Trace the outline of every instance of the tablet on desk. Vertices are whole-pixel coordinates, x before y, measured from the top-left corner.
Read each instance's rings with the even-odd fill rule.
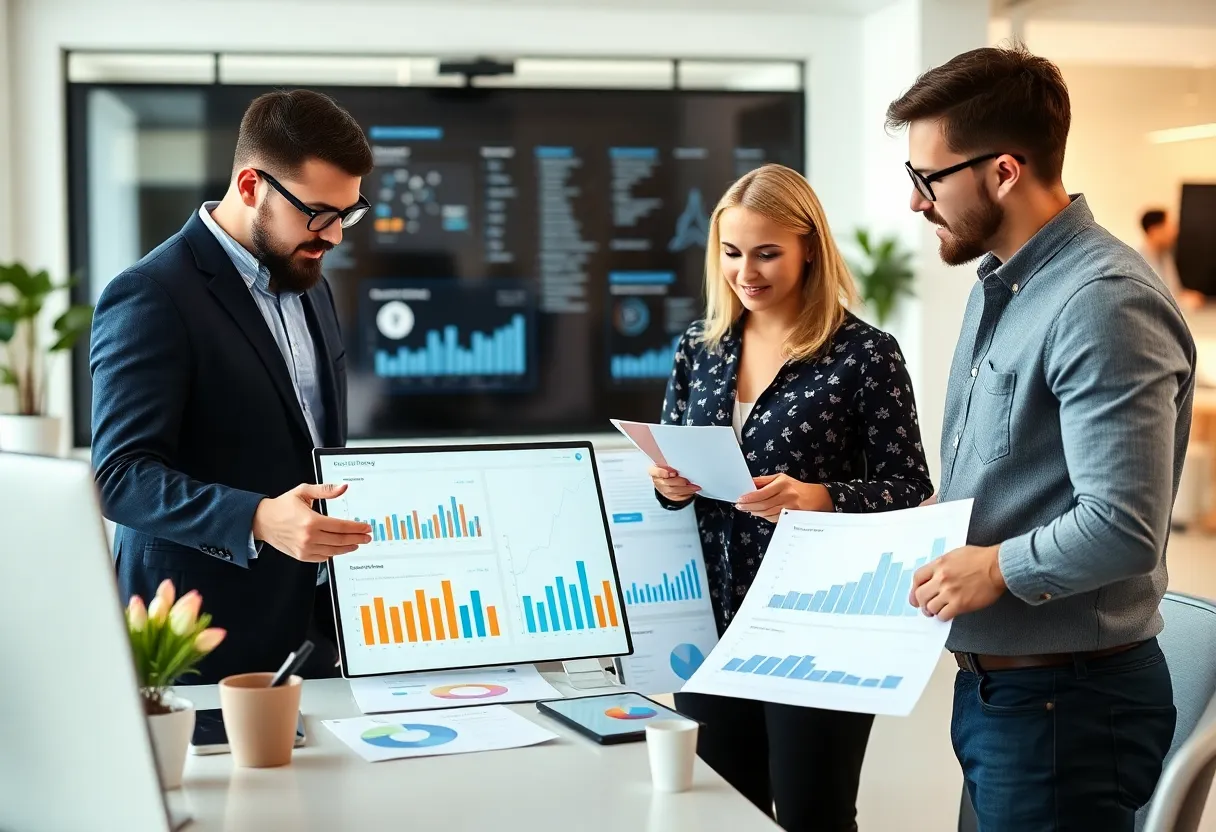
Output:
[[[347,678],[629,655],[632,645],[592,447],[588,441],[487,445],[314,449],[317,481],[348,486],[342,495],[319,503],[323,514],[369,523],[373,541],[330,561],[329,572],[343,674]]]
[[[601,744],[613,744],[644,740],[646,723],[658,720],[673,720],[694,721],[636,692],[626,692],[603,695],[544,701],[536,703],[537,709]]]

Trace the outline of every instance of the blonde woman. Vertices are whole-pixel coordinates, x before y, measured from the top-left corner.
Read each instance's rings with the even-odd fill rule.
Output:
[[[801,174],[780,165],[766,165],[743,176],[724,194],[712,217],[706,257],[707,316],[691,326],[678,347],[663,409],[663,423],[689,425],[733,425],[757,488],[734,505],[697,497],[698,487],[670,468],[651,469],[659,502],[673,510],[694,506],[719,630],[724,631],[751,585],[781,509],[866,512],[915,507],[932,494],[910,381],[896,339],[856,318],[847,308],[854,298],[853,280],[835,244],[815,193]],[[767,814],[775,807],[777,822],[786,830],[856,830],[855,800],[873,716],[693,694],[677,694],[679,709],[702,722],[698,754]]]

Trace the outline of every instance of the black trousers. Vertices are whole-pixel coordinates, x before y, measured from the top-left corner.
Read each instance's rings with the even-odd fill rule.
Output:
[[[874,719],[872,715],[822,710],[700,694],[675,694],[675,706],[682,713],[701,722],[697,754],[725,780],[769,816],[775,815],[776,822],[787,832],[852,832],[856,830],[856,800],[865,752]]]

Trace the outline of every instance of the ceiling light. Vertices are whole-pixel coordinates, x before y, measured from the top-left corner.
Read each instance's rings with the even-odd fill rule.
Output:
[[[1151,142],[1157,144],[1216,138],[1216,122],[1185,127],[1161,130],[1150,132],[1147,136]]]

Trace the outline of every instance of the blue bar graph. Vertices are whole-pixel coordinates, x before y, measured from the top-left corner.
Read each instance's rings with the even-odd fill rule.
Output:
[[[473,589],[470,593],[477,636],[482,637],[486,637],[486,628],[483,610],[480,600],[480,592]]]
[[[594,623],[592,600],[584,562],[580,560],[576,563],[576,567],[579,580],[579,587],[584,604],[584,615],[588,628],[594,628]]]
[[[772,657],[768,657],[752,672],[758,675],[768,675],[773,672],[777,668],[781,661],[779,658]]]
[[[560,604],[563,629],[568,631],[572,629],[565,583],[562,577],[558,576],[556,579],[556,591]]]
[[[525,618],[528,632],[533,633],[537,632],[537,626],[534,614],[534,608],[532,600],[530,596],[522,596],[521,600],[525,615]],[[464,626],[468,627],[467,620]]]
[[[758,655],[746,660],[741,665],[736,668],[739,672],[749,673],[755,670],[767,657]]]
[[[626,605],[656,604],[686,601],[702,599],[700,572],[696,557],[688,561],[674,579],[667,571],[662,574],[661,579],[654,583],[638,585],[636,582],[624,590]]]
[[[678,347],[680,336],[675,336],[669,346],[659,349],[648,350],[636,355],[620,354],[612,355],[610,361],[610,375],[615,380],[648,379],[665,378],[670,375],[673,357]]]
[[[934,541],[930,557],[917,559],[912,566],[906,568],[902,562],[895,562],[891,552],[882,553],[874,570],[863,573],[859,580],[814,591],[803,592],[795,590],[772,595],[767,605],[769,609],[789,610],[824,614],[897,617],[918,615],[919,611],[907,602],[913,574],[931,559],[941,556],[945,550],[945,538],[939,538]]]
[[[880,678],[865,678],[837,670],[816,669],[814,656],[791,655],[784,658],[755,655],[746,659],[738,657],[729,659],[722,669],[727,671],[786,678],[797,681],[817,682],[888,690],[899,688],[902,676],[888,675]]]
[[[616,597],[610,581],[604,580],[596,588],[603,591],[593,593],[588,578],[584,560],[575,561],[577,582],[562,576],[555,576],[552,582],[544,587],[544,597],[536,599],[531,595],[521,595],[527,633],[568,632],[580,630],[621,626]]]
[[[577,630],[584,630],[584,624],[576,587],[572,586],[568,586],[573,615]]]
[[[375,375],[385,378],[409,377],[526,375],[527,371],[526,360],[527,350],[525,316],[517,313],[511,316],[510,322],[488,334],[474,330],[467,339],[468,346],[463,345],[459,327],[447,324],[442,330],[428,330],[425,335],[425,345],[414,349],[399,346],[395,352],[383,349],[375,350]]]

